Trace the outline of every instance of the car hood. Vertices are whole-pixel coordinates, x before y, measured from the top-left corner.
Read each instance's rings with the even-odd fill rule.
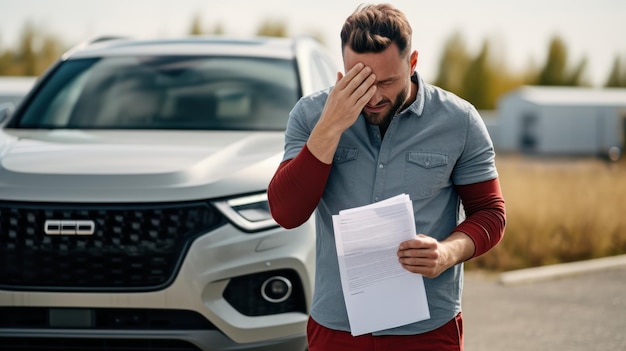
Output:
[[[179,201],[214,198],[265,190],[282,156],[283,132],[181,131],[98,131],[60,130],[52,131],[7,129],[0,134],[0,200],[60,202],[122,202]]]

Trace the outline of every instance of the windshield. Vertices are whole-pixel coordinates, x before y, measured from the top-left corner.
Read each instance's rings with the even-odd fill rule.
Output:
[[[59,66],[23,109],[12,125],[17,128],[111,129],[195,129],[218,130],[281,130],[285,128],[289,112],[301,95],[294,61],[253,58],[221,57],[166,57],[111,57],[92,59],[70,60]]]

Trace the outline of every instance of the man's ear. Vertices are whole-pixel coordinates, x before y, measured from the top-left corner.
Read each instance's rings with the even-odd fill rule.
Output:
[[[411,72],[415,71],[418,59],[418,51],[413,51],[410,56],[411,70]]]

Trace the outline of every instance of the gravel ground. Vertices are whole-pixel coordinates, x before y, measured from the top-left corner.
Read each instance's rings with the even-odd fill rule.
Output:
[[[500,283],[498,275],[488,275],[477,272],[466,272],[463,310],[465,329],[465,351],[539,351],[546,350],[589,351],[599,350],[606,351],[626,350],[626,267],[622,266],[595,272],[589,272],[541,281],[510,285]]]

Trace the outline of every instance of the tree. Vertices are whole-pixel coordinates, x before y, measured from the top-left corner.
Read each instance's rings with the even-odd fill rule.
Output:
[[[463,76],[462,85],[461,96],[468,100],[478,109],[494,109],[497,97],[494,91],[496,84],[496,76],[493,70],[493,64],[490,57],[490,46],[488,40],[485,40],[479,53],[469,64]]]
[[[14,57],[12,50],[8,49],[4,49],[0,46],[0,59],[0,76],[5,75],[12,75],[11,71],[11,67],[13,67],[13,55]]]
[[[37,57],[37,63],[36,74],[38,75],[45,71],[49,67],[62,55],[65,50],[65,45],[55,36],[51,34],[46,34],[41,40],[41,45],[40,49],[36,51]]]
[[[196,14],[192,20],[192,22],[189,31],[189,35],[197,35],[210,34],[219,35],[224,34],[224,31],[222,26],[220,23],[216,24],[214,28],[211,30],[204,31],[202,28],[202,22],[200,16],[201,15]]]
[[[576,67],[569,72],[568,78],[564,83],[564,85],[569,86],[582,86],[589,85],[584,78],[585,71],[588,61],[587,57],[585,55],[580,61]]]
[[[619,55],[616,55],[614,59],[613,65],[609,75],[605,84],[605,87],[626,87],[626,71],[622,67],[622,63],[625,61],[622,61]]]
[[[501,95],[526,83],[526,74],[514,74],[510,72],[502,56],[494,54],[493,43],[488,39],[484,40],[479,53],[473,58],[468,51],[461,33],[455,31],[445,43],[439,63],[438,73],[434,84],[467,99],[479,109],[494,109]],[[495,52],[505,52],[502,48]]]
[[[1,53],[0,54],[0,76],[5,75],[16,75],[14,68],[15,67],[13,63],[14,61],[14,56],[12,51],[10,50],[6,50]]]
[[[568,55],[566,46],[562,39],[555,35],[550,42],[548,55],[545,63],[543,67],[540,71],[537,80],[535,84],[546,86],[576,86],[582,84],[582,78],[587,62],[586,58],[583,58],[579,64],[574,69],[570,71],[567,66],[567,55]]]
[[[465,41],[460,32],[454,32],[445,43],[439,64],[437,76],[434,84],[442,88],[450,91],[459,94],[463,88],[463,78],[471,60],[470,56],[466,48]]]
[[[24,26],[21,32],[17,48],[13,49],[5,49],[0,52],[0,75],[29,76],[37,76],[41,74],[61,56],[66,49],[66,47],[54,34],[48,33],[43,29],[34,25],[28,21]]]
[[[211,33],[215,35],[221,35],[225,33],[225,32],[221,23],[217,23],[219,24],[216,24],[212,32]]]
[[[202,28],[200,15],[196,14],[193,18],[189,32],[190,35],[202,35],[203,33]]]
[[[256,34],[261,36],[278,37],[287,37],[288,35],[287,27],[284,21],[278,20],[265,20],[260,26]]]
[[[22,30],[16,54],[16,57],[20,64],[21,75],[33,76],[38,74],[37,69],[37,56],[34,49],[34,44],[36,40],[37,32],[34,25],[28,21]]]

